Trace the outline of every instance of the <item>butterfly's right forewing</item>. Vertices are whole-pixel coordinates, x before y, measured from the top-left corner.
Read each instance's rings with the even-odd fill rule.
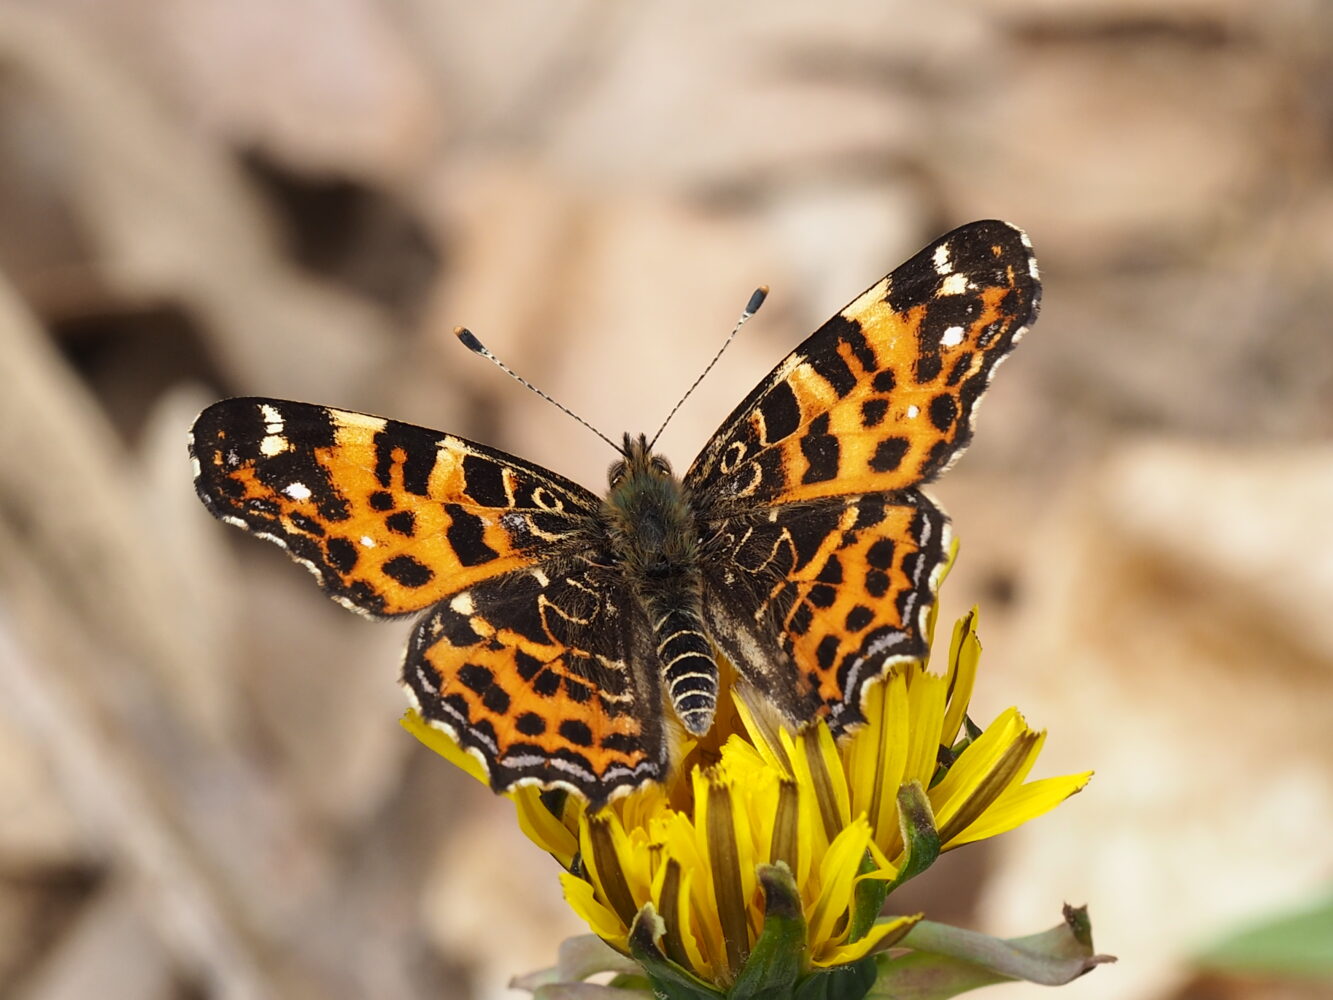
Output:
[[[685,475],[687,485],[716,508],[802,502],[833,496],[908,489],[936,478],[969,444],[975,411],[995,369],[1035,319],[1040,296],[1035,259],[1025,234],[1006,223],[987,220],[959,228],[921,251],[854,300],[785,358],[728,417]]]

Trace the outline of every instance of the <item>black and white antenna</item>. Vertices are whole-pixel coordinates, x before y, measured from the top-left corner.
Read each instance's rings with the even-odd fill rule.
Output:
[[[761,284],[751,295],[746,306],[731,333],[706,367],[671,410],[649,442],[650,451],[671,419],[712,369],[743,326],[760,308],[768,295],[769,287]]]
[[[624,449],[579,415],[519,375],[497,357],[469,330],[461,326],[454,329],[454,333],[462,344],[474,353],[490,361],[516,381],[568,415],[595,434],[619,453],[624,454]],[[712,369],[745,323],[755,314],[763,303],[769,291],[768,286],[761,286],[754,291],[731,333],[706,367],[672,409],[649,443],[650,450],[671,419]]]
[[[624,454],[624,449],[583,418],[519,375],[487,349],[470,330],[460,326],[455,328],[454,333],[463,345],[473,352],[489,360],[512,378],[562,411],[590,430],[614,449],[617,453]]]

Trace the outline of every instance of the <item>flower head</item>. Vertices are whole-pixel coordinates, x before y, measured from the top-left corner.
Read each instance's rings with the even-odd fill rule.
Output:
[[[867,722],[839,742],[822,719],[793,732],[745,701],[731,685],[730,711],[719,711],[714,730],[701,740],[685,739],[672,780],[621,797],[592,812],[577,796],[522,787],[510,792],[525,834],[560,862],[566,899],[602,940],[660,974],[667,968],[701,986],[725,991],[752,972],[756,954],[768,970],[776,938],[789,941],[794,977],[852,965],[906,935],[921,915],[876,919],[890,891],[928,867],[941,852],[1009,830],[1047,811],[1085,785],[1090,773],[1026,781],[1044,739],[1011,707],[981,730],[966,716],[980,652],[974,610],[954,628],[946,669],[938,675],[919,662],[897,664],[866,690],[862,707]],[[404,722],[418,737],[484,781],[474,760],[416,717]]]

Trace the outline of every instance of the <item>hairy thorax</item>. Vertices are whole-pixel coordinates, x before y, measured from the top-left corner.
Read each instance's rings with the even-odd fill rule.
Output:
[[[699,598],[700,584],[698,528],[681,480],[675,476],[666,460],[650,452],[642,436],[635,441],[626,434],[626,458],[610,468],[610,488],[604,510],[611,547],[638,596],[651,611],[663,600],[673,604]]]

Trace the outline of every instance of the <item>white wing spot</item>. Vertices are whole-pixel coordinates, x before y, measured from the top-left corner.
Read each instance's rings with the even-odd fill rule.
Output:
[[[366,548],[374,548],[377,544],[374,539],[366,535],[360,537],[359,541],[362,546]]]
[[[906,414],[908,418],[914,418],[918,416],[920,412],[919,406],[912,404],[907,407]]]
[[[956,346],[962,342],[964,334],[964,328],[960,326],[953,326],[946,329],[941,338],[941,345],[948,347]]]
[[[259,407],[262,418],[265,422],[266,433],[273,435],[280,435],[284,427],[284,419],[279,411],[269,404],[261,403]]]
[[[471,595],[467,592],[461,592],[451,599],[450,604],[450,608],[459,614],[471,616],[475,610],[474,601]]]
[[[948,275],[953,271],[953,267],[950,257],[949,249],[947,244],[942,244],[936,247],[933,256],[933,264],[938,274],[943,275]]]
[[[286,486],[282,492],[293,500],[301,501],[309,499],[312,495],[311,490],[303,483],[295,482]]]
[[[289,449],[289,442],[284,436],[270,434],[262,439],[260,446],[260,453],[266,457],[273,457],[286,451]]]
[[[948,275],[941,284],[939,292],[940,295],[958,295],[963,294],[967,291],[969,282],[965,274],[959,272]]]

